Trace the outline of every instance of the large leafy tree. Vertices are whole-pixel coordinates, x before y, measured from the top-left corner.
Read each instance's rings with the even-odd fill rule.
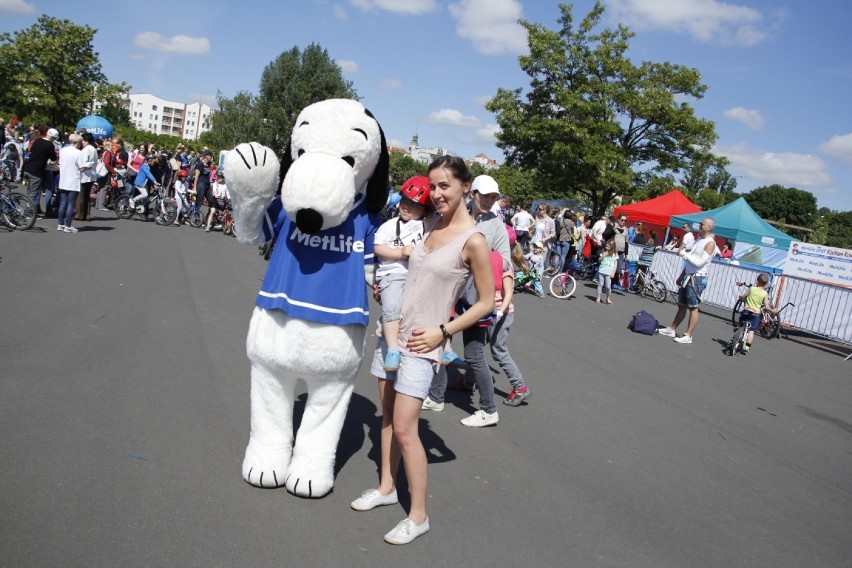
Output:
[[[83,116],[89,112],[98,87],[109,85],[102,71],[98,54],[93,49],[92,42],[96,29],[43,14],[32,27],[12,33],[0,33],[0,108],[13,109],[19,116],[49,123],[58,127],[72,126]],[[115,89],[127,91],[129,87],[123,84]]]
[[[398,152],[391,152],[389,155],[389,170],[391,187],[400,188],[403,182],[416,175],[426,175],[428,169],[428,165],[417,161],[409,156]]]
[[[510,165],[535,170],[546,185],[576,191],[590,204],[596,214],[603,212],[618,195],[628,199],[636,187],[633,182],[638,171],[660,176],[681,170],[693,159],[711,163],[717,160],[709,151],[716,138],[714,123],[696,117],[691,106],[675,98],[681,96],[701,98],[706,90],[697,70],[669,63],[643,62],[636,66],[626,55],[633,33],[625,26],[597,31],[605,8],[599,0],[576,27],[570,5],[560,4],[559,29],[553,31],[541,25],[522,20],[521,24],[528,32],[529,55],[519,57],[520,68],[530,77],[529,91],[501,89],[485,108],[495,113],[501,132],[498,136],[498,146],[503,150]]]
[[[212,115],[212,126],[210,130],[203,134],[208,145],[223,148],[232,148],[241,143],[256,140],[265,142],[271,137],[268,133],[264,138],[263,133],[272,128],[268,123],[263,121],[255,106],[255,97],[247,91],[240,91],[233,99],[224,98],[220,92],[217,96],[219,110]]]
[[[772,184],[774,185],[760,187],[743,196],[756,213],[765,219],[808,228],[812,228],[817,216],[817,204],[815,196],[809,192],[795,188]]]

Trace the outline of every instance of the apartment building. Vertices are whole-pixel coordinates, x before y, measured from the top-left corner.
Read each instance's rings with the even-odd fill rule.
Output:
[[[125,102],[125,107],[128,111],[130,120],[138,129],[157,134],[173,136],[188,140],[197,140],[201,133],[210,130],[210,121],[213,111],[208,105],[200,103],[185,103],[170,101],[146,93],[144,94],[130,94]]]

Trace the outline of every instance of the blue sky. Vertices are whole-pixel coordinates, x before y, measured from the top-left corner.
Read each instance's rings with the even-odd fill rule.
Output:
[[[172,101],[214,103],[217,91],[230,98],[242,89],[256,94],[262,69],[283,51],[315,42],[327,49],[382,125],[390,143],[405,147],[416,133],[422,146],[440,146],[467,158],[482,152],[502,163],[502,153],[494,144],[496,121],[483,105],[500,88],[528,87],[528,79],[518,68],[517,57],[526,51],[526,33],[515,23],[521,18],[553,28],[559,15],[557,3],[540,0],[303,0],[299,2],[159,1],[108,3],[91,0],[0,0],[0,31],[13,31],[31,26],[42,13],[98,28],[94,44],[110,82],[129,82],[136,93],[149,92]],[[774,183],[812,191],[821,206],[852,211],[852,114],[849,101],[852,88],[852,41],[848,40],[852,9],[848,3],[823,0],[606,0],[606,24],[625,23],[635,32],[629,55],[635,60],[667,61],[698,68],[709,88],[705,98],[692,102],[699,116],[715,121],[719,138],[715,151],[730,158],[729,172],[738,177],[738,192]],[[580,20],[593,6],[593,0],[576,0],[574,18]]]

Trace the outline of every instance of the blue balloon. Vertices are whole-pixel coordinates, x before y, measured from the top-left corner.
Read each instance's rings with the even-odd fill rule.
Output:
[[[110,138],[112,137],[114,130],[112,125],[108,120],[103,117],[95,115],[90,115],[83,118],[77,123],[76,128],[78,130],[85,128],[87,132],[92,133],[95,139]]]

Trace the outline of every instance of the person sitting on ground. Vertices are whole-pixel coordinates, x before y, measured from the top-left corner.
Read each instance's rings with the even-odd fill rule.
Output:
[[[424,237],[424,218],[430,208],[429,179],[421,175],[412,177],[403,183],[400,191],[399,216],[385,221],[377,230],[375,236],[375,254],[379,261],[376,275],[382,307],[382,334],[387,344],[387,351],[383,364],[384,371],[397,371],[401,360],[401,353],[398,346],[399,322],[402,294],[408,274],[408,259],[412,253],[416,244]]]
[[[754,337],[754,330],[759,328],[761,321],[761,308],[775,314],[779,311],[771,306],[766,286],[769,281],[769,275],[766,273],[761,273],[758,277],[756,283],[740,296],[740,300],[743,300],[744,308],[740,316],[740,325],[748,321],[750,326],[749,330],[742,345],[741,352],[744,356],[748,354]]]

